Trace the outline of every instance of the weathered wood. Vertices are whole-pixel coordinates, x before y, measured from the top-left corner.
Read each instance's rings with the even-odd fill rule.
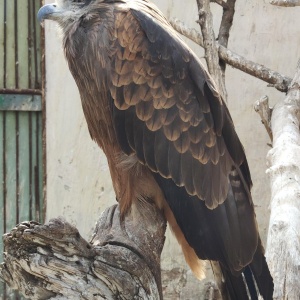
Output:
[[[17,174],[16,161],[17,163],[16,154],[16,138],[17,140],[16,131],[16,117],[14,112],[7,112],[5,118],[5,147],[6,145],[5,154],[5,183],[5,204],[6,224],[7,228],[12,228],[17,222],[16,215],[17,217],[17,193],[16,186]]]
[[[42,38],[42,28],[35,17],[33,18],[32,17],[35,37],[35,44],[33,44],[33,50],[35,53],[36,62],[36,66],[35,73],[36,71],[35,80],[35,84],[32,86],[37,89],[42,89],[42,77],[46,75],[42,75],[42,65],[43,51],[42,47],[43,43]],[[39,0],[35,0],[37,1],[34,1],[34,5],[32,15],[35,16],[43,3]]]
[[[267,96],[263,96],[257,101],[256,102],[254,106],[254,110],[260,115],[261,119],[262,122],[266,129],[272,143],[273,138],[271,126],[271,118],[272,110],[269,106],[269,99]]]
[[[299,282],[300,274],[299,264],[300,260],[300,244],[299,239],[300,217],[300,133],[300,64],[296,73],[287,95],[285,99],[274,106],[272,114],[271,124],[273,135],[273,147],[269,152],[267,158],[268,168],[267,172],[270,178],[271,192],[271,211],[266,252],[267,261],[274,281],[274,299],[300,299],[300,286]]]
[[[213,2],[218,4],[224,8],[227,7],[227,1],[226,0],[222,1],[224,0],[210,0],[210,2]]]
[[[18,144],[19,148],[18,155],[18,171],[17,169],[18,175],[19,184],[18,191],[18,199],[19,221],[30,220],[30,194],[29,189],[30,191],[30,186],[28,180],[29,176],[30,162],[29,131],[29,112],[18,112],[18,139],[19,139]]]
[[[5,51],[6,57],[6,68],[7,72],[3,75],[6,76],[6,84],[4,87],[8,88],[12,88],[16,87],[16,80],[15,67],[16,63],[15,56],[15,22],[14,13],[15,1],[6,1],[6,13],[5,11],[6,17],[6,25],[5,23],[6,29],[6,47]]]
[[[41,111],[42,109],[42,103],[41,96],[33,95],[18,95],[10,94],[6,95],[4,94],[0,94],[0,111]]]
[[[34,222],[24,222],[18,225],[8,234],[4,235],[5,255],[4,263],[0,267],[0,275],[12,288],[20,290],[25,296],[33,300],[38,299],[149,299],[157,300],[162,298],[162,292],[160,278],[160,256],[164,242],[166,225],[163,215],[153,204],[135,202],[130,212],[124,218],[120,219],[119,207],[115,205],[104,212],[98,222],[91,243],[86,242],[80,235],[75,227],[61,219],[54,219],[44,226]]]
[[[44,143],[45,143],[47,138],[43,137],[43,117],[42,113],[36,113],[37,115],[37,126],[38,130],[37,135],[37,147],[38,145],[37,154],[37,162],[38,162],[36,170],[36,174],[38,182],[37,183],[37,187],[39,195],[38,194],[39,206],[35,208],[37,209],[35,213],[38,218],[39,222],[44,222],[46,207],[44,204],[44,163],[43,158],[45,152]]]
[[[28,10],[28,1],[16,1],[16,6],[17,4],[16,10],[17,16],[14,17],[15,20],[17,20],[17,27],[16,38],[15,43],[17,43],[17,64],[18,68],[17,77],[18,88],[29,88],[28,84],[29,80],[28,75],[28,41],[29,43],[28,36],[28,14],[26,13]]]
[[[3,146],[4,130],[3,126],[4,122],[4,112],[0,111],[0,213],[1,211],[3,217],[1,218],[0,225],[0,236],[2,236],[5,232],[4,212],[4,167],[2,161],[3,163],[4,157],[4,148]],[[3,260],[3,250],[2,252],[3,246],[3,241],[0,237],[0,262],[4,261]],[[0,282],[0,299],[4,299],[4,284]],[[1,44],[0,46],[0,51],[1,49]]]
[[[0,8],[1,6],[0,13],[0,33],[1,31],[0,38],[0,89],[4,87],[3,85],[4,83],[4,33],[4,27],[5,25],[3,21],[4,19],[4,0],[0,0]]]
[[[300,6],[300,0],[271,0],[270,3],[271,4],[279,6],[290,7]]]
[[[218,40],[219,44],[225,47],[228,47],[229,35],[233,22],[234,15],[235,11],[235,6],[236,0],[227,0],[226,4],[227,5],[223,7],[223,14],[221,22],[218,36]],[[219,61],[220,66],[224,83],[225,86],[225,78],[226,62],[222,61]]]

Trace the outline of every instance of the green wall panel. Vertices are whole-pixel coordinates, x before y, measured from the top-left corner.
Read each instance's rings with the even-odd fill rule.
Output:
[[[41,96],[37,95],[29,95],[9,94],[0,94],[0,111],[41,111],[42,109],[42,101]]]
[[[40,89],[42,85],[42,72],[41,63],[42,55],[40,39],[41,33],[41,27],[38,23],[36,17],[37,12],[43,2],[39,0],[0,0],[0,84],[0,88],[36,89]]]
[[[15,6],[13,0],[9,0],[7,1],[6,2],[6,9],[5,13],[6,17],[6,27],[5,25],[6,31],[6,47],[5,51],[6,57],[6,74],[3,75],[6,77],[5,83],[6,82],[5,86],[8,88],[15,88],[16,86],[15,68],[16,64],[15,57],[15,25],[14,10]]]
[[[16,219],[17,211],[17,206],[16,204],[17,200],[17,196],[16,183],[17,179],[16,150],[16,142],[17,138],[16,133],[16,114],[13,112],[7,112],[5,118],[4,126],[5,130],[5,137],[4,141],[5,145],[5,192],[5,201],[6,223],[6,230],[12,228],[16,225],[18,220]]]
[[[18,223],[28,220],[44,221],[43,182],[42,122],[42,113],[34,111],[0,111],[0,210],[1,214],[0,223],[0,235],[10,231]],[[0,300],[5,299],[9,300],[18,299],[22,299],[18,295],[7,287],[0,283]],[[1,238],[0,245],[0,262],[3,261],[3,245]]]
[[[29,88],[41,91],[42,83],[42,71],[41,28],[36,19],[37,12],[42,4],[42,0],[0,0],[0,264],[3,260],[3,245],[1,237],[4,233],[10,231],[17,223],[28,220],[44,221],[43,182],[43,143],[42,130],[43,126],[42,115],[42,100],[40,95],[30,95]],[[0,282],[0,300],[19,300],[23,298]],[[22,90],[27,90],[25,94],[20,94]],[[7,92],[10,88],[14,90]]]
[[[38,181],[39,201],[39,216],[38,221],[39,219],[41,223],[44,223],[44,216],[45,208],[43,198],[44,200],[44,187],[43,176],[44,172],[43,165],[43,130],[42,132],[43,126],[43,120],[42,115],[43,114],[39,113],[37,114],[38,118],[38,132],[37,137],[38,153],[37,152],[38,158],[38,171],[39,177],[38,175],[39,183]]]
[[[28,180],[29,176],[30,162],[30,151],[29,126],[29,114],[25,112],[19,112],[18,115],[19,138],[18,165],[19,165],[18,170],[18,191],[19,221],[21,222],[30,219],[30,186]]]
[[[16,53],[18,61],[18,73],[17,71],[18,87],[23,88],[29,88],[28,61],[29,55],[28,22],[28,14],[26,13],[28,10],[28,1],[20,1],[16,1],[17,7],[16,5],[16,10],[17,16],[14,18],[17,20],[16,25],[17,28],[16,35],[17,53]]]
[[[36,183],[37,177],[36,179],[37,173],[36,174],[37,166],[37,147],[36,143],[37,139],[36,140],[37,130],[37,118],[36,114],[31,114],[30,119],[31,131],[30,129],[31,135],[31,164],[30,168],[31,182],[31,217],[35,220],[37,216],[36,209],[39,207],[36,202],[37,202],[36,187]]]
[[[4,228],[5,219],[4,218],[4,174],[3,163],[0,163],[0,215],[0,235],[1,237],[5,233]],[[2,123],[3,125],[3,121],[4,113],[0,111],[0,162],[3,161],[3,153],[4,155],[3,146],[3,137],[4,139],[3,132],[4,134]],[[2,252],[3,247],[3,243],[2,238],[0,240],[0,262],[4,261],[3,260],[3,250]],[[4,284],[0,282],[0,299],[4,299]]]
[[[3,83],[4,79],[3,73],[4,71],[4,52],[5,54],[4,47],[4,22],[1,22],[1,20],[4,20],[4,1],[6,0],[0,0],[0,76],[0,88],[3,88],[4,82]]]

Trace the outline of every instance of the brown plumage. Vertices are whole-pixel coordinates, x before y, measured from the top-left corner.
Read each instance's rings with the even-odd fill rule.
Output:
[[[81,1],[61,0],[59,6],[49,5],[42,8],[37,16],[41,19],[52,19],[59,23],[63,31],[63,44],[67,60],[80,92],[83,109],[91,136],[106,153],[116,195],[123,215],[127,213],[132,201],[150,197],[164,212],[183,250],[186,259],[197,277],[201,277],[203,271],[201,259],[216,260],[220,262],[227,283],[228,291],[232,299],[249,299],[240,272],[244,272],[251,296],[256,299],[251,271],[255,279],[260,292],[266,300],[272,298],[273,284],[265,260],[259,237],[250,190],[252,183],[243,148],[237,136],[228,110],[217,91],[212,80],[193,53],[178,36],[156,7],[146,0],[86,0]]]

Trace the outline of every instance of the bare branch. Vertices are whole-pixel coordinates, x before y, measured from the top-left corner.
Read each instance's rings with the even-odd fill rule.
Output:
[[[219,45],[226,47],[228,46],[229,35],[231,27],[232,27],[233,19],[235,11],[235,6],[236,0],[227,0],[227,4],[223,9],[223,14],[221,22],[219,31],[218,40]],[[222,71],[222,75],[225,81],[225,76],[226,64],[225,62],[221,60],[220,63],[219,62]]]
[[[227,98],[227,93],[225,85],[225,81],[222,74],[219,63],[219,59],[218,50],[213,29],[213,23],[212,16],[210,8],[210,0],[197,0],[197,2],[199,13],[199,19],[198,24],[199,22],[201,28],[204,46],[205,54],[208,70],[212,77],[215,81],[217,85],[218,89],[224,100],[228,99]]]
[[[289,86],[292,80],[292,79],[268,68],[260,64],[251,61],[241,56],[222,46],[217,43],[218,47],[218,54],[220,58],[233,67],[238,69],[248,74],[258,78],[268,83],[272,86],[278,90],[282,92],[287,92]],[[172,19],[170,22],[176,31],[185,36],[189,38],[196,43],[203,47],[202,37],[200,33],[196,33],[196,30],[186,27],[184,23],[176,19]]]
[[[289,7],[291,7],[300,6],[300,0],[271,0],[270,3],[270,4],[278,6]]]
[[[227,2],[222,0],[213,0],[209,1],[212,3],[216,3],[223,7],[223,8],[227,6]]]
[[[194,42],[202,47],[204,47],[202,35],[196,29],[187,27],[183,22],[176,18],[173,18],[169,20],[169,21],[172,26],[177,32],[193,41]]]
[[[269,100],[268,96],[263,96],[255,103],[254,108],[256,112],[260,115],[262,123],[263,123],[272,142],[273,138],[271,127],[271,115],[272,111],[270,107],[269,106]]]

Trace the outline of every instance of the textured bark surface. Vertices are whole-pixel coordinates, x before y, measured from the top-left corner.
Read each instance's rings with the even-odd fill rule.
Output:
[[[24,222],[18,225],[9,233],[4,236],[5,256],[4,262],[0,267],[0,277],[10,285],[13,289],[17,289],[30,299],[153,299],[162,299],[162,293],[160,271],[160,256],[163,246],[166,226],[162,213],[149,203],[136,203],[124,219],[120,219],[119,209],[117,205],[111,207],[102,214],[98,222],[91,242],[85,241],[80,235],[77,229],[62,219],[52,219],[47,225],[41,225],[34,222]]]
[[[260,115],[261,119],[261,121],[265,127],[267,132],[269,136],[271,141],[273,141],[273,137],[271,127],[271,117],[272,111],[270,107],[269,106],[269,100],[268,96],[263,96],[257,101],[256,102],[254,106],[254,110]]]
[[[271,4],[279,6],[287,7],[291,7],[300,6],[300,0],[271,0],[270,3]]]
[[[267,161],[269,168],[266,172],[269,174],[272,194],[271,205],[271,215],[270,220],[266,255],[270,270],[274,280],[274,299],[300,299],[300,283],[299,285],[300,271],[299,267],[300,261],[300,241],[299,237],[300,219],[300,130],[300,65],[298,69],[285,99],[274,106],[271,121],[271,126],[273,134],[273,147],[268,154]]]

